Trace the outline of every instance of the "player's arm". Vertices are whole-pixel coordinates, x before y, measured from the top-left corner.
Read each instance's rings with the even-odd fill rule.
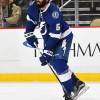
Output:
[[[71,33],[71,30],[69,29],[69,25],[64,21],[61,13],[56,11],[53,16],[53,12],[52,15],[50,22],[51,22],[49,25],[49,36],[47,41],[46,41],[44,49],[52,50],[55,49],[58,44],[59,41],[66,36],[68,36],[66,35]],[[65,32],[66,30],[66,33],[63,37],[63,32]]]
[[[34,17],[33,17],[30,9],[29,8],[27,15],[26,29],[25,33],[24,34],[27,41],[29,45],[30,45],[35,48],[36,48],[36,46],[38,43],[38,41],[36,37],[33,32],[34,32],[35,27],[37,26],[37,22],[36,22]]]
[[[29,14],[27,14],[27,18],[26,27],[26,33],[33,32],[36,26],[37,26],[37,22],[36,22],[34,17]]]

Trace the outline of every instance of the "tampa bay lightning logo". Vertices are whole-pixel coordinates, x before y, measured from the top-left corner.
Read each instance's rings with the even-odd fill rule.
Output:
[[[54,19],[58,19],[59,17],[59,12],[55,11],[53,13],[52,11],[52,16]]]
[[[42,35],[45,35],[47,32],[46,23],[45,22],[41,22],[40,25],[40,31]]]

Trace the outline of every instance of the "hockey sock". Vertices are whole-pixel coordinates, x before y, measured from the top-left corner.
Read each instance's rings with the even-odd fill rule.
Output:
[[[70,71],[68,66],[67,65],[65,60],[61,59],[55,59],[51,64],[54,69],[57,73],[62,85],[63,85],[65,90],[70,94],[73,89],[74,84],[73,83],[72,72]]]
[[[70,79],[66,80],[62,82],[61,82],[65,89],[66,89],[66,93],[67,91],[70,95],[71,93],[71,92],[73,89],[74,84],[73,86],[73,80],[71,76],[70,75]],[[69,75],[67,77],[67,73],[66,76],[67,78]]]

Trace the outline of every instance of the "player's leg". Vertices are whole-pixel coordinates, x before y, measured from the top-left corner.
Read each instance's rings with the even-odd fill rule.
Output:
[[[74,83],[73,85],[73,80],[71,76],[72,76],[72,72],[70,71],[68,66],[66,65],[66,61],[62,59],[53,59],[51,63],[50,63],[55,71],[56,71],[58,77],[61,83],[64,88],[64,92],[66,97],[65,96],[66,99],[64,100],[72,100],[71,95],[72,90],[73,92]]]
[[[79,97],[79,96],[85,92],[87,92],[85,91],[89,88],[88,87],[84,82],[79,79],[78,78],[73,72],[72,75],[72,76],[74,84],[73,95],[74,93],[73,98],[75,99]],[[66,43],[65,47],[66,47],[64,56],[67,62],[68,62],[68,58],[71,45],[72,42],[71,41],[73,36],[71,33],[68,37],[67,35],[66,42],[64,44]],[[63,43],[62,45],[64,46]],[[63,48],[64,48],[64,47],[63,46]]]
[[[57,73],[62,85],[64,86],[65,100],[72,100],[71,97],[71,93],[73,89],[74,85],[74,82],[72,77],[72,73],[69,69],[68,64],[67,66],[68,57],[72,41],[73,36],[74,35],[70,34],[66,42],[66,39],[60,44],[59,45],[56,49],[54,55],[54,57],[50,63],[53,67],[56,72]],[[70,99],[68,99],[69,97],[70,95]],[[67,47],[66,45],[67,42]]]
[[[75,93],[74,94],[73,98],[74,97],[75,98],[78,94],[81,89],[82,91],[82,89],[84,86],[85,85],[84,82],[80,81],[75,75],[75,74],[70,71],[68,65],[67,65],[69,53],[72,41],[73,35],[71,34],[67,37],[68,38],[64,40],[55,51],[55,54],[53,59],[51,63],[51,64],[56,72],[57,72],[59,78],[62,84],[66,90],[64,90],[65,96],[65,100],[71,100],[72,98],[71,99],[67,99],[69,93],[70,97],[71,96],[71,92]],[[77,89],[75,92],[75,88],[77,87]]]

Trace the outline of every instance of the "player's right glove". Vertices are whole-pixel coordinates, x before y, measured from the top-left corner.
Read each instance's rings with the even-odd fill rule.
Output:
[[[44,50],[42,56],[40,58],[41,65],[44,66],[49,63],[49,62],[51,59],[53,55],[53,52],[49,50]]]
[[[30,32],[28,33],[24,33],[24,35],[29,45],[30,45],[34,48],[36,48],[38,44],[38,40],[34,34],[32,33],[34,32]]]

